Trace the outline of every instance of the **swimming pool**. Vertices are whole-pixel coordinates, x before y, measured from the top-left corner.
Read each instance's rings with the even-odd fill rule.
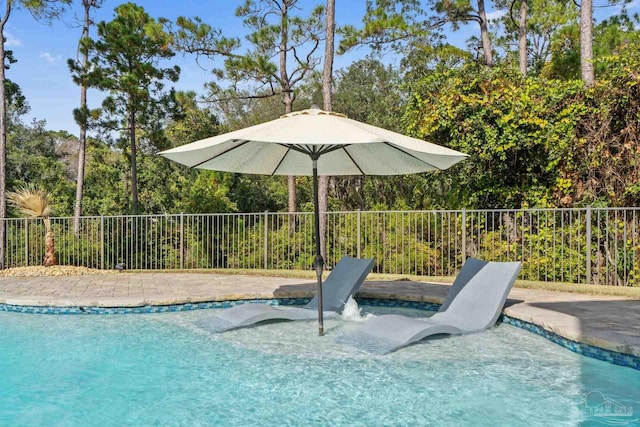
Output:
[[[347,345],[337,344],[333,339],[354,325],[341,319],[326,321],[327,337],[317,337],[315,322],[276,323],[212,336],[193,325],[198,319],[212,314],[212,309],[178,313],[101,316],[52,316],[0,312],[0,425],[189,425],[262,426],[337,425],[553,425],[600,424],[585,405],[595,405],[599,396],[636,411],[617,420],[632,423],[640,416],[640,371],[580,356],[526,331],[503,324],[484,333],[424,342],[385,356],[373,355]],[[368,312],[425,315],[417,310],[364,307]]]

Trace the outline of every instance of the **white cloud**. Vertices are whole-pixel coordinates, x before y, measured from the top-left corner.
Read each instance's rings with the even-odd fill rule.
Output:
[[[5,35],[6,39],[5,46],[8,47],[22,46],[22,41],[14,36],[13,34],[8,31],[5,31]]]
[[[495,10],[497,11],[488,12],[486,15],[488,21],[494,21],[499,19],[504,16],[507,12],[507,10]]]
[[[41,58],[45,59],[49,64],[53,64],[61,60],[62,59],[61,55],[53,55],[49,52],[41,52],[39,56]]]

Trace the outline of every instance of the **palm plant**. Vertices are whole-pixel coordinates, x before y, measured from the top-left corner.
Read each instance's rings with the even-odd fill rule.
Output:
[[[57,265],[57,259],[55,251],[55,240],[50,218],[52,211],[50,204],[50,193],[44,190],[36,188],[34,185],[26,185],[14,192],[8,192],[7,197],[12,206],[24,215],[30,218],[42,218],[46,229],[45,242],[45,255],[43,263],[45,267]]]

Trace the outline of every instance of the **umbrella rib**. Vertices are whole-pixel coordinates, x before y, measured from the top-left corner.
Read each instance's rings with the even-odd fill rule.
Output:
[[[287,155],[291,149],[291,147],[288,147],[287,150],[282,157],[275,168],[271,174],[272,176],[275,175],[275,174],[280,166],[283,162]]]
[[[362,175],[366,175],[360,167],[355,160],[348,151],[347,151],[345,146],[342,147],[343,150]]]
[[[350,146],[352,144],[338,145],[321,145],[320,147],[307,145],[302,146],[294,144],[289,144],[279,143],[279,145],[298,152],[308,155],[314,154],[323,155],[336,150],[346,147]]]
[[[425,161],[410,153],[409,153],[398,147],[385,141],[384,144],[398,151],[413,158],[438,170],[442,170],[442,169],[430,163]]]
[[[233,150],[241,147],[249,142],[250,141],[246,140],[245,141],[238,145],[233,147],[231,147],[216,155],[203,161],[192,166],[189,167],[191,168],[196,168],[201,165],[217,158]]]
[[[342,145],[331,145],[327,148],[323,148],[320,152],[319,150],[319,155],[323,155],[336,150],[342,149],[351,145],[352,144],[346,144]]]

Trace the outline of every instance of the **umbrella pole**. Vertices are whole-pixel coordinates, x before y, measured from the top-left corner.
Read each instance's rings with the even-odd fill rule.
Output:
[[[313,184],[315,235],[315,243],[316,253],[314,259],[314,267],[316,272],[317,280],[318,317],[319,336],[323,336],[324,332],[323,323],[323,304],[322,281],[322,277],[324,262],[321,252],[320,239],[320,218],[319,205],[318,184],[317,161],[317,156],[312,156],[313,166]]]

